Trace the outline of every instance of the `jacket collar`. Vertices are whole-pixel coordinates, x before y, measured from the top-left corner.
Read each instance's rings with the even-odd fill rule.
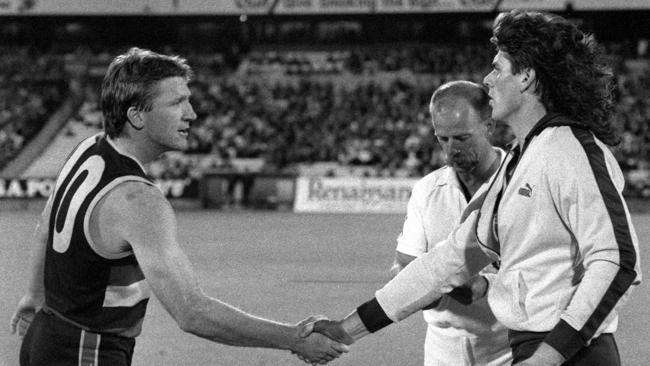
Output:
[[[526,149],[530,142],[534,137],[538,135],[547,128],[552,127],[565,126],[574,127],[582,129],[587,129],[586,125],[580,122],[575,121],[571,119],[564,115],[557,113],[547,113],[537,122],[525,138],[523,147],[522,152]]]

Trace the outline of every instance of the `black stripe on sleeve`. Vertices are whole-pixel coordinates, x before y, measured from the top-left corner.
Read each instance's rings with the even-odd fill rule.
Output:
[[[393,321],[389,318],[381,307],[376,298],[373,299],[363,304],[357,308],[357,312],[365,327],[372,333],[373,333],[393,323]]]
[[[568,341],[573,336],[577,336],[574,329],[564,322],[560,322],[551,333],[556,340],[551,340],[550,334],[546,341],[557,343],[561,341],[564,345],[554,344],[555,348],[569,358],[584,344],[590,340],[605,319],[611,312],[617,303],[631,285],[637,276],[634,270],[637,258],[623,202],[608,172],[604,154],[601,148],[597,145],[591,132],[580,128],[572,127],[571,130],[584,149],[610,219],[614,232],[619,251],[619,270],[592,314],[587,320],[582,329],[578,330],[582,343]]]

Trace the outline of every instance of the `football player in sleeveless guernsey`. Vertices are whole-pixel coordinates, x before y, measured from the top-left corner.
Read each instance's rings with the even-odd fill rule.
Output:
[[[189,101],[190,91],[187,85],[192,72],[183,59],[136,48],[132,49],[112,61],[103,82],[101,100],[105,132],[84,141],[75,148],[62,167],[35,234],[31,265],[31,277],[27,293],[21,300],[11,322],[13,331],[25,332],[20,355],[21,365],[130,365],[136,337],[140,332],[150,294],[154,293],[182,330],[213,341],[235,346],[264,347],[290,350],[309,362],[325,363],[347,351],[347,347],[320,335],[309,338],[300,338],[298,325],[285,324],[253,316],[203,293],[189,260],[178,244],[175,215],[170,204],[147,176],[144,166],[165,151],[186,149],[190,124],[197,117]]]

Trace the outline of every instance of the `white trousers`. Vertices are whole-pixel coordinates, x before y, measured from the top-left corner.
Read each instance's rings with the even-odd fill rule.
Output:
[[[430,325],[427,328],[424,350],[424,366],[510,366],[512,361],[512,357],[505,328],[498,332],[480,336],[473,336],[458,335],[457,329],[441,328]]]

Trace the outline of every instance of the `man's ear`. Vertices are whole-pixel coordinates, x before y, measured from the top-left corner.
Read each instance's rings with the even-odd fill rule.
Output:
[[[532,87],[532,91],[535,92],[536,71],[532,68],[526,68],[520,72],[519,76],[520,86],[521,84],[520,91],[522,94]]]
[[[142,111],[133,106],[129,107],[126,114],[127,114],[127,122],[136,130],[142,130],[144,127],[144,121],[142,115]]]

